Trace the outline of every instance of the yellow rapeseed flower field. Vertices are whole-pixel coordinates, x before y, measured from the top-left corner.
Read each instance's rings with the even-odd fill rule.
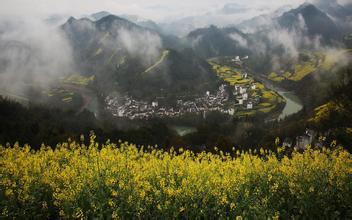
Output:
[[[261,150],[257,153],[234,151],[232,156],[221,152],[217,154],[205,153],[195,154],[190,151],[181,150],[177,151],[172,150],[167,152],[151,148],[138,148],[131,144],[121,142],[117,144],[108,143],[100,145],[94,141],[92,134],[89,146],[75,142],[60,144],[54,149],[43,145],[40,151],[32,151],[29,146],[0,146],[0,218],[22,218],[47,219],[58,218],[81,219],[119,219],[155,218],[160,219],[180,218],[193,219],[257,219],[324,218],[328,219],[341,218],[352,218],[352,155],[342,149],[325,149],[318,150],[308,149],[303,153],[294,151],[289,157],[277,152]]]

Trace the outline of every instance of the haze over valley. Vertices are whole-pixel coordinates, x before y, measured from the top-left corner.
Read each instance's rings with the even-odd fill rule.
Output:
[[[348,0],[201,0],[147,0],[32,0],[1,0],[0,13],[0,219],[285,219],[352,219],[352,146],[352,2]]]

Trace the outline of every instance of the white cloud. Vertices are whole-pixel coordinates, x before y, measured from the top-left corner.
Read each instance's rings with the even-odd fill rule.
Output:
[[[261,0],[250,0],[245,2],[238,0],[191,0],[193,1],[185,0],[131,0],[127,2],[124,0],[1,0],[0,15],[17,15],[15,16],[24,15],[37,16],[44,17],[53,14],[62,14],[78,16],[84,14],[89,14],[103,10],[118,14],[135,14],[156,20],[161,22],[166,18],[172,18],[197,15],[220,9],[227,3],[237,3],[252,8],[275,8],[287,4],[298,4],[303,2],[303,0],[266,0],[265,2]]]

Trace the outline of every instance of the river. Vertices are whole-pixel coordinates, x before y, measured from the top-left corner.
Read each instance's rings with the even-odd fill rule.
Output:
[[[281,90],[275,90],[286,100],[286,104],[280,115],[279,114],[278,120],[281,120],[289,116],[298,112],[303,109],[303,106],[300,100],[295,94],[294,92],[285,91]]]
[[[284,89],[272,84],[270,81],[265,78],[261,76],[262,77],[257,77],[259,81],[264,82],[265,86],[275,91],[284,98],[286,103],[284,108],[280,114],[277,118],[277,120],[282,120],[289,116],[294,114],[298,112],[303,109],[303,105],[300,99],[294,92],[290,91],[288,91]]]

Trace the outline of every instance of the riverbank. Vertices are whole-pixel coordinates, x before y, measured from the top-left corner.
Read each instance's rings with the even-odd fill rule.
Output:
[[[279,114],[274,117],[270,117],[272,118],[267,121],[274,120],[282,120],[289,116],[294,114],[297,113],[303,109],[303,105],[301,100],[300,99],[294,92],[290,91],[288,91],[272,83],[263,76],[252,75],[257,79],[256,80],[260,81],[267,87],[272,90],[273,90],[279,94],[284,99],[286,103],[280,114]]]

